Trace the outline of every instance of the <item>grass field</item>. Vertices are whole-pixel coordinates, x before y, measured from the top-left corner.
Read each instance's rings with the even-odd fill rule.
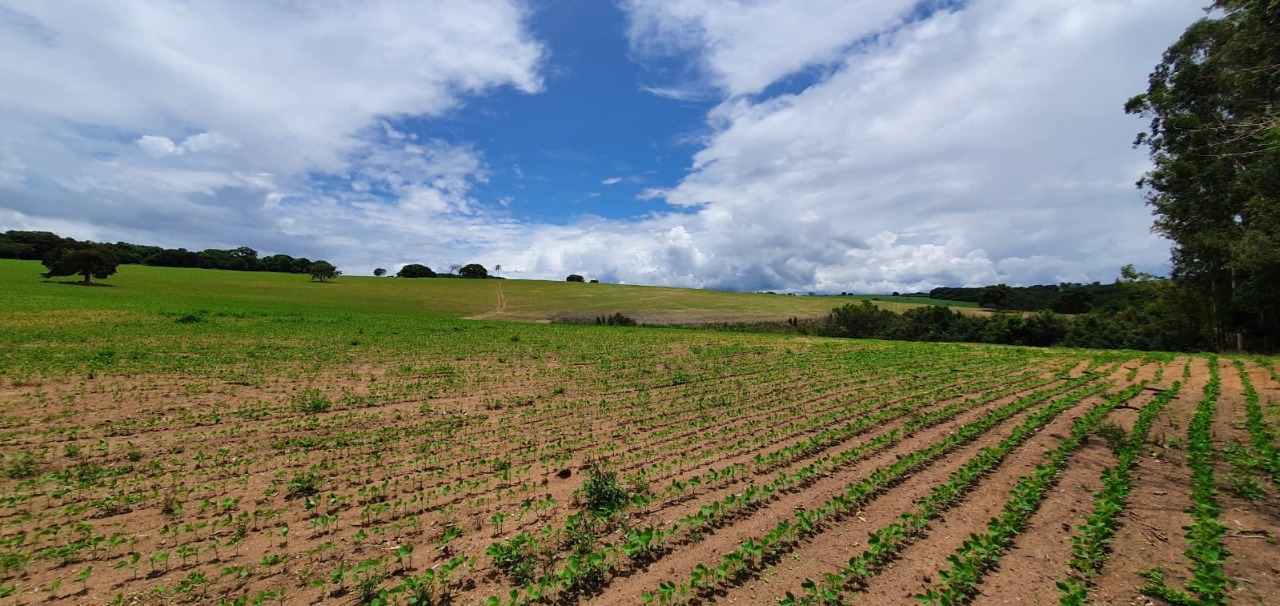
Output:
[[[0,262],[0,599],[3,603],[172,604],[868,603],[1143,603],[1149,599],[1269,604],[1280,600],[1275,545],[1280,528],[1279,380],[1274,359],[842,340],[657,328],[638,329],[461,319],[474,316],[534,320],[561,315],[650,309],[663,318],[766,311],[788,317],[809,304],[820,315],[837,299],[713,293],[543,282],[341,278],[336,284],[312,284],[299,276],[124,267],[107,288],[41,282],[34,263]]]
[[[977,312],[976,306],[967,303],[935,301],[925,298],[862,295],[842,297],[792,296],[658,287],[517,280],[405,279],[344,276],[331,283],[312,282],[300,275],[130,266],[120,266],[118,274],[100,283],[106,285],[91,292],[56,292],[38,278],[43,266],[35,262],[0,260],[0,279],[20,301],[11,304],[14,310],[36,309],[51,296],[62,302],[74,297],[93,309],[102,303],[114,307],[175,312],[203,309],[249,310],[302,309],[395,314],[411,313],[447,317],[475,317],[523,321],[549,320],[566,315],[589,318],[618,311],[648,323],[692,323],[748,321],[782,321],[791,317],[816,318],[849,301],[876,298],[879,306],[898,311],[921,305],[943,304]]]

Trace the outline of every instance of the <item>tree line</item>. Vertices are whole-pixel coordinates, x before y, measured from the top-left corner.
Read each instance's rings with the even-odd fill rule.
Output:
[[[45,231],[29,231],[9,230],[0,235],[0,258],[42,261],[48,269],[44,277],[81,275],[88,284],[90,276],[103,279],[114,273],[118,264],[147,265],[151,266],[310,274],[313,280],[328,281],[340,275],[341,271],[325,260],[313,261],[305,257],[297,258],[282,253],[259,258],[257,251],[249,247],[192,251],[183,248],[173,249],[124,242],[106,243],[76,240]]]
[[[21,231],[9,230],[0,235],[0,258],[43,260],[56,248],[72,245],[92,245],[100,247],[111,253],[119,264],[144,265],[168,267],[215,269],[242,271],[257,271],[308,274],[313,261],[304,257],[296,258],[289,255],[279,254],[261,257],[255,249],[243,246],[232,249],[207,249],[199,251],[191,251],[185,248],[167,249],[162,247],[119,242],[112,243],[82,242],[45,231]]]
[[[1031,312],[1047,310],[1062,314],[1081,314],[1096,310],[1116,310],[1132,305],[1140,293],[1131,288],[1125,288],[1123,281],[1112,283],[1065,283],[1054,285],[1011,286],[1004,284],[991,285],[980,287],[940,287],[932,289],[926,296],[936,300],[971,302],[988,309]],[[1122,280],[1132,281],[1158,279],[1151,275],[1136,271],[1132,266],[1125,266],[1122,270]]]
[[[10,230],[0,234],[0,258],[44,261],[50,272],[46,277],[74,275],[84,275],[87,283],[90,276],[102,279],[114,273],[117,264],[303,274],[310,274],[314,280],[328,281],[343,273],[327,261],[277,254],[261,257],[255,249],[245,246],[229,249],[210,249],[191,251],[185,248],[170,249],[124,242],[106,243],[79,241],[50,232]],[[457,277],[464,278],[492,278],[487,268],[477,263],[450,266],[449,273],[438,273],[423,264],[411,263],[402,267],[395,276],[407,278]],[[376,268],[373,275],[380,277],[387,275],[385,268]],[[493,270],[501,271],[498,264]]]
[[[1154,165],[1138,183],[1155,215],[1154,231],[1172,240],[1172,281],[1200,336],[1214,350],[1276,351],[1280,346],[1280,4],[1273,0],[1215,0],[1204,18],[1191,25],[1166,51],[1148,79],[1147,91],[1129,99],[1124,111],[1149,119],[1147,128],[1136,137],[1135,146],[1146,148]]]

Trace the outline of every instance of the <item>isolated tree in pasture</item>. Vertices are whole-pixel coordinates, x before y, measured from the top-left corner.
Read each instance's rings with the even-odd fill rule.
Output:
[[[75,243],[61,246],[50,251],[41,262],[48,270],[41,275],[46,278],[78,275],[83,276],[83,284],[91,284],[91,278],[105,279],[117,272],[118,260],[110,251],[99,245],[83,243]]]
[[[436,276],[437,274],[427,266],[419,264],[407,264],[399,270],[396,276],[403,278],[431,278]]]
[[[1199,302],[1191,307],[1206,320],[1207,336],[1216,347],[1244,347],[1273,350],[1280,346],[1280,7],[1275,0],[1216,0],[1208,17],[1194,23],[1169,47],[1149,78],[1147,91],[1128,100],[1124,110],[1150,119],[1147,131],[1138,135],[1135,145],[1147,147],[1154,166],[1139,182],[1156,217],[1154,230],[1172,240],[1172,277],[1186,296]]]
[[[309,271],[312,280],[317,281],[324,282],[335,279],[341,272],[334,266],[328,262],[323,260],[314,261],[310,266]]]
[[[488,270],[483,266],[476,263],[472,263],[464,266],[457,271],[459,275],[464,278],[488,278]]]
[[[375,277],[382,277],[386,275],[387,271],[385,268],[380,267],[375,269],[373,273]]]
[[[576,282],[581,283],[585,282],[585,278],[581,275],[577,274],[569,274],[566,279],[567,282]]]

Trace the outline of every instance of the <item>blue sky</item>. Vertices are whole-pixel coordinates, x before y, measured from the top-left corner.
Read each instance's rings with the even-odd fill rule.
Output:
[[[678,182],[696,148],[696,138],[705,131],[704,116],[714,103],[671,100],[645,92],[641,88],[651,77],[641,65],[628,58],[626,13],[611,3],[556,0],[534,5],[527,27],[548,46],[549,56],[543,68],[546,89],[533,95],[502,88],[438,122],[427,120],[412,125],[421,132],[446,134],[449,138],[474,141],[484,149],[493,169],[488,182],[477,188],[477,196],[510,201],[506,208],[514,218],[565,223],[582,214],[624,220],[653,212],[656,205],[635,198],[643,189]]]
[[[48,229],[71,237],[194,248],[240,246],[330,260],[351,275],[418,262],[437,268],[471,262],[501,266],[510,278],[559,279],[572,272],[607,281],[745,290],[889,292],[924,290],[936,286],[1112,280],[1125,262],[1162,274],[1169,244],[1150,233],[1151,215],[1134,183],[1150,164],[1130,143],[1144,124],[1121,109],[1181,30],[1203,14],[1199,0],[622,0],[475,0],[464,3],[376,0],[338,3],[237,0],[216,3],[0,0],[0,80],[0,229]]]

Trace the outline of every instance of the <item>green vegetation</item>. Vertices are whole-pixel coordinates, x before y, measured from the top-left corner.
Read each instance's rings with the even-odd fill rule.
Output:
[[[39,591],[59,602],[111,588],[175,602],[285,602],[550,604],[593,599],[621,578],[664,568],[671,555],[731,527],[739,537],[687,571],[640,584],[654,603],[678,603],[730,592],[874,504],[878,497],[962,451],[970,460],[875,535],[863,553],[801,589],[794,601],[840,602],[849,598],[913,542],[929,541],[929,524],[981,489],[983,479],[1057,418],[1085,414],[1115,382],[1132,388],[1094,410],[1106,410],[1134,392],[1140,366],[1167,363],[1173,356],[1135,353],[825,339],[804,336],[462,320],[509,307],[622,300],[647,293],[628,308],[656,315],[700,299],[739,313],[759,301],[784,317],[799,305],[829,305],[832,299],[511,280],[398,280],[351,276],[322,286],[297,275],[122,266],[112,288],[82,288],[32,279],[40,267],[33,261],[4,261],[0,269],[9,296],[0,301],[0,380],[9,400],[0,443],[0,567],[16,593]],[[782,504],[807,490],[821,490],[803,511]],[[1272,435],[1266,418],[1250,413],[1261,435]],[[1073,435],[1056,446],[1064,454],[1077,444]],[[1108,430],[1121,453],[1129,442]],[[988,448],[960,450],[988,438]],[[879,458],[856,476],[848,471]]]
[[[1178,393],[1182,384],[1176,381],[1172,387],[1143,408],[1130,433],[1119,440],[1117,451],[1118,464],[1102,471],[1102,490],[1094,494],[1094,509],[1076,529],[1078,533],[1073,539],[1073,556],[1070,561],[1071,575],[1057,584],[1061,593],[1060,606],[1073,606],[1087,603],[1087,592],[1090,582],[1100,571],[1109,553],[1109,549],[1120,521],[1119,516],[1126,508],[1128,496],[1132,488],[1131,474],[1146,443],[1147,434],[1156,417]]]
[[[230,324],[254,324],[272,316],[300,319],[302,314],[322,322],[353,313],[390,320],[389,316],[456,318],[480,315],[497,309],[500,291],[507,304],[493,319],[536,321],[571,316],[587,320],[620,312],[645,323],[697,323],[714,321],[781,320],[795,316],[817,318],[831,312],[832,297],[790,297],[773,295],[605,284],[585,288],[567,282],[511,280],[394,280],[347,276],[323,287],[287,274],[260,272],[255,273],[123,265],[112,279],[113,288],[83,292],[39,281],[42,265],[28,261],[0,260],[0,281],[8,295],[2,304],[13,328],[19,328],[37,312],[68,313],[73,310],[93,310],[94,320],[83,324],[109,331],[115,322],[170,322],[181,316],[202,310],[207,323],[225,329]],[[880,302],[889,309],[909,309],[920,305]],[[75,329],[77,321],[63,326]]]
[[[1138,136],[1136,144],[1146,147],[1155,166],[1139,182],[1156,216],[1155,230],[1173,241],[1172,261],[1182,322],[1197,328],[1210,348],[1220,351],[1226,348],[1274,351],[1280,347],[1280,219],[1280,106],[1275,102],[1280,83],[1280,26],[1274,0],[1215,0],[1207,17],[1191,25],[1167,50],[1149,78],[1147,91],[1129,100],[1124,110],[1150,119],[1148,130]]]
[[[1203,397],[1189,426],[1187,435],[1188,449],[1187,465],[1190,469],[1192,490],[1191,525],[1185,527],[1188,549],[1183,553],[1191,562],[1192,577],[1187,584],[1188,592],[1168,587],[1160,571],[1153,571],[1147,576],[1151,582],[1142,587],[1142,593],[1161,599],[1170,604],[1203,606],[1228,604],[1229,598],[1227,577],[1222,564],[1231,553],[1222,542],[1227,529],[1219,519],[1220,506],[1216,498],[1217,492],[1213,467],[1214,448],[1211,431],[1211,425],[1221,388],[1217,356],[1210,356],[1210,379],[1204,389]]]
[[[58,247],[46,255],[42,262],[48,270],[41,275],[46,278],[80,275],[86,285],[91,284],[91,278],[105,279],[116,272],[118,261],[112,253],[101,246],[82,244],[66,244]]]

